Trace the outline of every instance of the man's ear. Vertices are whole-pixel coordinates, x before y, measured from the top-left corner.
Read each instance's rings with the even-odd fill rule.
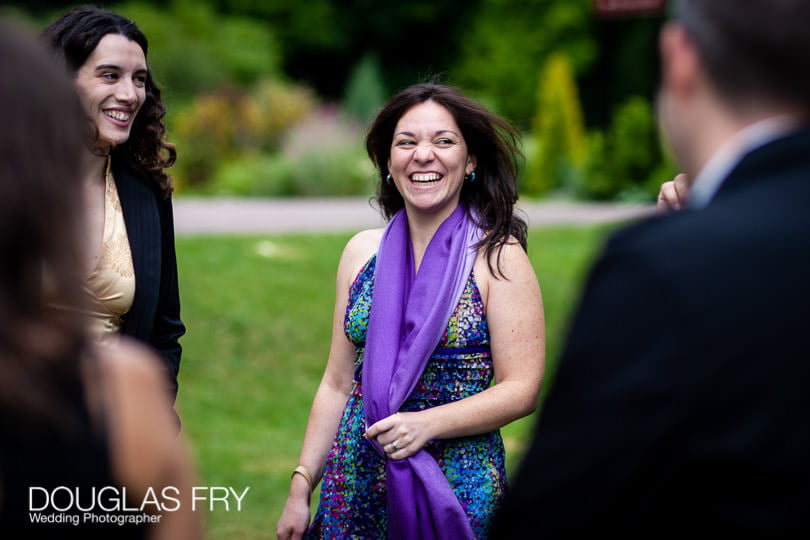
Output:
[[[660,31],[659,45],[662,67],[661,85],[674,96],[681,97],[687,96],[693,92],[699,80],[701,72],[701,64],[698,50],[693,40],[683,25],[676,22],[667,22]]]

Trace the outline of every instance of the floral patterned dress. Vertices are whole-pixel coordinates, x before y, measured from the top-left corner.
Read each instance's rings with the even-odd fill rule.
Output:
[[[353,538],[374,539],[387,537],[386,490],[384,460],[363,437],[365,426],[361,381],[365,339],[373,291],[376,255],[364,265],[351,287],[344,324],[346,335],[357,347],[353,388],[344,410],[333,445],[327,457],[319,505],[307,538]],[[488,330],[483,303],[472,272],[461,298],[415,389],[400,411],[416,411],[459,400],[483,391],[490,386],[493,375]],[[469,519],[473,531],[478,538],[485,537],[491,519],[506,490],[505,453],[500,434],[498,430],[476,436],[430,441],[425,448],[435,459],[446,476]]]

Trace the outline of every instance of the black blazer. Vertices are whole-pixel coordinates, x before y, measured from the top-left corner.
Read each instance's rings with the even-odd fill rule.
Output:
[[[122,332],[145,342],[154,347],[165,360],[167,371],[167,385],[173,400],[176,396],[178,386],[177,382],[182,348],[177,340],[186,332],[180,317],[180,307],[171,198],[167,198],[145,183],[140,176],[113,159],[112,168],[121,204],[132,254],[136,285],[132,307],[124,318]]]
[[[718,533],[724,537],[810,537],[810,240],[810,131],[770,143],[748,154],[731,173],[708,207],[642,221],[614,235],[593,268],[571,328],[556,377],[541,411],[533,440],[493,526],[492,538],[537,538],[594,537],[614,533],[622,537],[690,537]]]

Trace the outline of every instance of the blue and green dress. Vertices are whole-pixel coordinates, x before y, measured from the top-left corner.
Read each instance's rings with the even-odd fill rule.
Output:
[[[386,489],[384,459],[363,436],[366,427],[361,383],[365,341],[373,292],[376,255],[363,266],[351,286],[343,328],[348,338],[357,348],[353,388],[342,415],[334,442],[326,460],[319,505],[307,538],[353,538],[374,539],[387,537]],[[482,300],[472,271],[462,295],[441,338],[416,386],[400,411],[417,411],[456,401],[483,391],[490,386],[493,376],[488,329]],[[500,431],[496,430],[482,435],[430,441],[425,448],[436,460],[469,518],[472,529],[478,539],[485,537],[490,521],[506,490],[505,453]]]

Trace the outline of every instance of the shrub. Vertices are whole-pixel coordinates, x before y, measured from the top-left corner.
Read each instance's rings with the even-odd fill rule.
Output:
[[[617,173],[613,164],[608,140],[610,136],[599,130],[594,130],[588,134],[588,153],[585,166],[585,174],[580,178],[580,182],[576,186],[576,194],[587,199],[605,200],[613,198],[620,190],[625,179]]]
[[[460,53],[451,71],[452,77],[460,86],[476,90],[477,98],[489,97],[497,113],[504,115],[523,129],[529,129],[535,108],[536,80],[530,75],[536,71],[538,62],[556,51],[564,53],[578,74],[585,72],[597,54],[591,0],[480,0],[465,6],[462,15],[470,18],[461,35]]]
[[[589,137],[588,157],[585,166],[585,173],[577,187],[578,194],[588,199],[650,199],[656,195],[661,182],[672,178],[668,171],[673,171],[673,167],[663,151],[652,108],[646,99],[634,95],[615,111],[612,124],[607,132],[593,131]]]
[[[376,114],[381,106],[385,102],[387,93],[383,81],[378,56],[367,53],[355,66],[349,78],[346,88],[344,100],[344,107],[347,113],[364,125],[368,124]]]
[[[279,150],[273,154],[258,154],[244,155],[223,163],[216,173],[211,190],[218,194],[272,196],[346,196],[369,195],[373,193],[375,175],[373,167],[364,152],[362,141],[363,134],[358,125],[344,118],[334,110],[322,109],[307,120],[291,128],[286,134]]]
[[[244,101],[240,114],[240,120],[244,126],[244,130],[248,138],[247,147],[263,150],[274,150],[278,148],[285,133],[293,126],[310,116],[317,107],[317,99],[309,88],[303,86],[284,83],[276,79],[261,80],[251,94],[251,98]]]
[[[221,164],[216,173],[210,189],[213,194],[220,195],[249,196],[288,196],[295,195],[295,187],[290,183],[293,176],[293,164],[285,160],[280,155],[258,154],[241,156],[237,159],[229,160]]]
[[[536,147],[533,153],[526,172],[524,190],[527,195],[540,196],[553,189],[570,185],[584,161],[586,150],[586,140],[581,108],[572,71],[566,57],[554,53],[548,59],[540,74],[537,95],[537,111],[534,119],[533,126]]]
[[[128,2],[116,7],[116,11],[136,21],[150,40],[149,60],[159,83],[172,101],[185,103],[197,93],[226,85],[248,87],[263,77],[270,77],[280,72],[281,53],[275,37],[266,25],[253,19],[218,13],[210,3],[187,0],[171,0],[166,7],[158,7],[142,1]]]
[[[177,163],[172,169],[172,174],[176,181],[179,189],[200,188],[208,184],[219,163],[235,152],[234,135],[237,126],[234,120],[235,98],[224,93],[197,96],[189,106],[175,114],[174,127],[172,137],[178,151]]]
[[[309,116],[315,108],[317,102],[309,89],[284,83],[274,79],[259,81],[251,93],[233,87],[223,88],[216,92],[198,96],[186,107],[176,114],[173,137],[178,149],[178,162],[173,172],[180,186],[191,189],[202,190],[212,181],[218,167],[225,162],[243,158],[262,152],[271,152],[278,149],[283,135],[296,123]]]

